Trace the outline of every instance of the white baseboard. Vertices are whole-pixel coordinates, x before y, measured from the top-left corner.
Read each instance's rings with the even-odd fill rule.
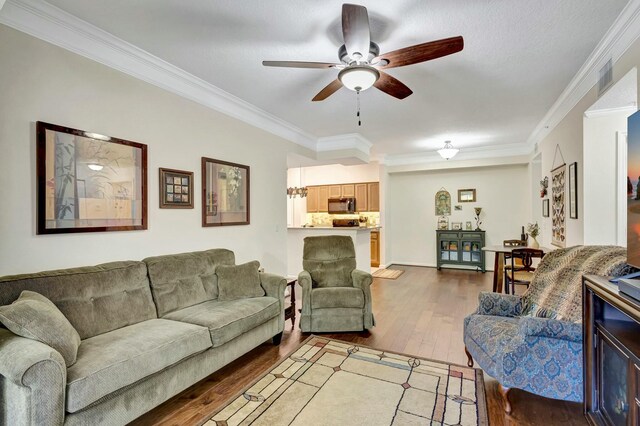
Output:
[[[385,267],[386,268],[392,265],[414,266],[419,267],[425,267],[436,268],[438,264],[418,262],[408,261],[394,261],[389,263]],[[474,271],[476,267],[472,267],[466,268],[446,265],[441,268],[444,269],[456,269]],[[493,269],[486,268],[486,272],[493,272]],[[380,268],[384,267],[382,265],[381,264]]]

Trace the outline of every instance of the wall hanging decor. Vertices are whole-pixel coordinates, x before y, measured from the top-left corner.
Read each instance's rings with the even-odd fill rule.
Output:
[[[193,172],[163,168],[159,168],[159,207],[170,209],[189,209],[193,208]]]
[[[540,197],[543,198],[547,195],[548,192],[547,191],[549,183],[549,179],[546,175],[543,180],[540,181]]]
[[[549,217],[549,199],[546,199],[542,200],[542,216],[545,217]]]
[[[474,229],[472,227],[472,222],[470,221],[466,221],[465,226],[465,230],[470,230]]]
[[[449,192],[446,189],[442,188],[435,194],[435,212],[436,216],[451,215],[451,197]]]
[[[36,127],[37,234],[47,234],[138,230],[147,229],[147,145],[139,143],[38,121]]]
[[[458,202],[476,202],[476,189],[461,189],[459,190],[458,191]]]
[[[569,213],[570,213],[569,217],[572,219],[578,219],[578,210],[577,179],[577,162],[573,162],[569,167]]]
[[[248,166],[202,157],[202,226],[246,225],[250,223],[250,170]]]
[[[445,216],[441,216],[438,220],[437,229],[440,230],[447,230],[449,229],[449,225],[448,218]]]
[[[455,205],[454,207],[455,211],[462,211],[462,205]]]
[[[480,215],[482,211],[482,208],[480,207],[475,207],[474,210],[475,214],[476,226],[475,230],[478,231],[482,230],[481,229],[480,226],[482,223],[482,221],[480,221]]]
[[[462,230],[462,222],[452,222],[452,230]]]
[[[559,247],[565,247],[566,243],[566,230],[565,226],[566,222],[565,213],[565,192],[566,170],[566,164],[562,164],[551,171],[552,191],[551,216],[552,216],[552,244]]]

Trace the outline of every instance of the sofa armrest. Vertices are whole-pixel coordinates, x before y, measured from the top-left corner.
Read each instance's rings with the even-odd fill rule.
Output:
[[[40,342],[18,336],[8,330],[0,328],[0,375],[8,382],[4,392],[0,392],[0,406],[5,409],[0,411],[0,423],[9,424],[35,424],[62,425],[64,421],[65,403],[66,371],[65,363],[61,355],[54,349]]]
[[[351,275],[354,288],[359,288],[363,291],[365,300],[364,313],[364,328],[367,329],[372,328],[375,324],[375,320],[372,311],[372,300],[370,288],[373,278],[371,274],[366,272],[355,269]]]
[[[543,337],[579,342],[583,342],[583,335],[582,324],[547,318],[533,317],[521,317],[520,326],[520,330],[525,336],[536,337]]]
[[[266,273],[262,272],[258,275],[260,275],[261,285],[265,291],[267,296],[277,298],[283,303],[285,297],[284,295],[287,283],[287,281],[284,277],[274,274]]]
[[[479,303],[477,314],[508,317],[514,317],[520,315],[522,310],[521,296],[511,295],[489,292],[480,292],[478,299]]]

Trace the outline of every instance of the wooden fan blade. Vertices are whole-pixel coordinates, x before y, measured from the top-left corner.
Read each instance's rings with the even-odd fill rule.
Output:
[[[390,95],[399,99],[404,99],[409,96],[413,93],[411,89],[395,78],[388,74],[384,72],[380,71],[380,77],[374,84],[375,87],[384,92]]]
[[[374,64],[382,59],[388,63],[378,67],[384,69],[405,66],[431,60],[459,52],[463,49],[464,45],[463,37],[458,36],[450,38],[434,41],[424,43],[404,48],[380,55],[372,60]]]
[[[366,8],[362,6],[351,4],[343,4],[342,13],[342,22],[343,36],[347,52],[354,61],[361,58],[367,59],[369,53],[370,41],[370,31],[368,13]]]
[[[330,83],[317,94],[317,95],[311,100],[315,102],[324,100],[330,96],[338,90],[343,87],[343,84],[337,79]]]
[[[263,66],[276,67],[281,67],[304,68],[310,68],[323,69],[335,67],[341,64],[329,63],[315,62],[293,61],[262,61]]]

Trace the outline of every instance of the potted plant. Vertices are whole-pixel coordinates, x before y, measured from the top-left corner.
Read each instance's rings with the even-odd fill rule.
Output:
[[[530,222],[527,226],[527,230],[528,234],[532,239],[532,240],[529,245],[531,247],[536,249],[539,248],[539,244],[536,238],[539,234],[539,226],[537,222],[533,224],[531,223]]]

